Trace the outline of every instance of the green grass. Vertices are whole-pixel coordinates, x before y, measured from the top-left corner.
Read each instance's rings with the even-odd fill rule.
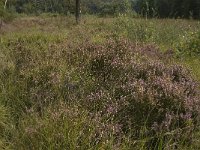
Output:
[[[159,139],[151,145],[148,145],[150,140],[154,138],[147,134],[148,130],[145,126],[137,133],[139,138],[135,139],[133,133],[137,129],[130,129],[127,134],[116,133],[117,127],[114,120],[105,115],[95,114],[101,106],[98,103],[93,109],[91,114],[88,104],[83,104],[89,99],[85,98],[91,91],[95,92],[100,87],[95,84],[94,76],[92,77],[86,67],[92,57],[84,53],[81,48],[90,43],[96,45],[105,43],[110,39],[114,40],[127,39],[136,45],[136,47],[142,47],[147,45],[155,47],[162,52],[169,50],[174,52],[168,61],[171,64],[175,63],[180,64],[191,70],[193,77],[200,82],[200,60],[199,55],[192,57],[188,55],[181,56],[177,56],[176,49],[183,43],[183,37],[191,36],[191,32],[200,32],[200,22],[196,20],[150,19],[132,18],[123,15],[116,18],[101,18],[94,16],[83,16],[82,21],[80,25],[76,25],[75,20],[72,16],[66,17],[61,16],[51,17],[47,16],[33,17],[18,17],[10,24],[3,26],[0,32],[0,149],[60,149],[125,149],[147,149],[148,146],[152,146],[152,149],[173,149],[177,143],[173,140],[176,135],[175,131],[167,133],[161,133],[155,136]],[[198,149],[199,132],[193,133],[194,143],[187,145],[183,136],[182,141],[178,143],[178,149]],[[109,90],[116,85],[109,85],[107,90]],[[80,84],[81,88],[75,86]],[[82,72],[85,68],[86,72]]]

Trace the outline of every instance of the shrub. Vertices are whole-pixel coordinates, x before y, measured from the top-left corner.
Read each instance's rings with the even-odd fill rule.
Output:
[[[84,105],[90,110],[100,112],[101,116],[107,115],[109,120],[113,120],[121,125],[121,129],[126,133],[132,133],[133,138],[139,138],[141,132],[144,132],[145,136],[150,137],[154,137],[157,135],[166,135],[164,139],[169,140],[166,133],[170,133],[172,138],[178,142],[181,138],[178,138],[181,134],[186,135],[190,138],[191,133],[194,133],[199,121],[199,102],[200,96],[199,94],[198,83],[193,79],[188,70],[181,66],[175,65],[169,65],[157,60],[161,54],[152,47],[139,48],[127,41],[111,41],[104,45],[92,45],[81,48],[81,53],[84,53],[87,58],[87,69],[93,81],[93,89],[91,89],[91,93],[84,99]],[[154,141],[150,140],[151,144]],[[144,131],[144,126],[146,130]]]
[[[22,33],[10,39],[6,39],[2,40],[3,58],[6,61],[0,61],[4,67],[1,68],[0,78],[3,86],[0,87],[1,102],[5,104],[9,109],[16,128],[8,138],[14,145],[20,149],[30,149],[29,146],[33,146],[35,149],[42,148],[60,147],[65,146],[74,149],[78,147],[85,149],[107,146],[116,146],[123,145],[122,141],[125,135],[137,143],[145,143],[145,147],[158,147],[158,143],[163,143],[162,147],[173,145],[183,139],[185,141],[192,139],[191,133],[194,133],[199,122],[199,92],[198,85],[188,70],[181,66],[168,64],[166,58],[170,57],[158,51],[156,47],[151,45],[143,46],[121,39],[115,41],[111,40],[103,44],[94,44],[86,42],[78,48],[72,42],[66,47],[58,36],[54,36],[39,34],[31,34],[26,36]],[[60,133],[65,133],[65,135],[57,135],[56,129]],[[61,102],[67,105],[63,107]],[[142,138],[145,142],[140,142]],[[80,139],[86,139],[82,142]],[[104,144],[108,141],[108,145]]]

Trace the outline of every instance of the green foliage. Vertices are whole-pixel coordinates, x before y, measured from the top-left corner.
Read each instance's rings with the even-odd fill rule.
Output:
[[[153,22],[149,21],[141,20],[136,21],[132,20],[130,20],[130,17],[125,15],[120,15],[114,23],[114,30],[119,33],[116,34],[119,35],[123,37],[126,37],[131,40],[137,42],[135,43],[140,43],[144,42],[145,43],[152,42],[154,41],[156,37],[155,33],[156,30],[153,25]]]
[[[159,24],[156,19],[141,19],[143,18],[134,19],[131,17],[127,15],[121,15],[114,19],[114,20],[110,26],[109,30],[112,32],[112,37],[117,38],[121,37],[130,39],[130,40],[140,44],[145,43],[154,43],[165,48],[168,48],[170,44],[172,47],[170,48],[176,48],[172,46],[175,45],[181,40],[181,37],[185,35],[185,32],[190,32],[197,31],[198,33],[198,28],[200,27],[198,21],[194,24],[188,20],[176,20],[176,21],[168,19],[159,20]],[[193,30],[193,29],[190,27],[194,25],[196,29]]]
[[[183,1],[177,0],[140,0],[136,0],[135,5],[135,9],[136,9],[138,13],[142,14],[144,16],[153,17],[157,16],[158,17],[164,18],[168,17],[183,18],[190,18],[190,17],[198,19],[199,17],[200,19],[200,2],[197,0],[181,0]]]
[[[33,14],[50,13],[55,13],[64,14],[75,13],[75,2],[72,0],[59,0],[61,1],[53,0],[38,0],[32,1],[19,0],[15,1],[8,1],[9,5],[9,7],[14,7],[16,11],[16,12],[20,13]],[[120,13],[130,13],[132,10],[131,6],[131,2],[128,0],[114,0],[106,1],[94,0],[90,1],[86,0],[83,0],[81,4],[82,6],[81,8],[83,13],[94,13],[102,15],[100,16],[112,15],[110,16],[117,15]]]
[[[177,0],[133,0],[135,1],[129,0],[82,0],[81,5],[82,13],[100,14],[100,16],[112,16],[120,14],[136,12],[141,15],[148,17],[158,17],[165,18],[169,17],[174,18],[172,17],[179,18],[193,18],[198,19],[200,16],[200,4],[199,0],[181,0],[183,1]],[[64,14],[75,13],[75,0],[36,0],[32,1],[22,0],[9,0],[8,3],[8,8],[14,10],[19,13],[34,14],[38,15],[42,13],[55,13]]]
[[[54,13],[67,14],[68,12],[72,12],[74,8],[74,4],[75,5],[73,0],[59,0],[61,1],[53,0],[38,0],[32,1],[20,0],[15,1],[17,2],[10,2],[11,6],[14,3],[14,6],[17,12],[21,13],[34,14],[47,13],[49,12]]]
[[[114,0],[110,2],[109,1],[107,2],[102,2],[99,7],[99,14],[102,16],[110,15],[110,16],[122,14],[128,14],[131,10],[131,6],[130,1],[126,0],[119,1],[115,0]]]
[[[7,138],[8,135],[9,137],[9,132],[12,127],[11,125],[11,121],[9,119],[9,111],[0,103],[0,149],[6,149],[6,150],[10,147],[7,145],[9,145],[5,139]],[[0,98],[0,102],[1,102],[1,96]],[[0,83],[1,85],[1,81]]]
[[[11,63],[15,66],[11,68],[1,69],[1,78],[8,79],[9,82],[4,82],[4,90],[7,91],[11,87],[11,92],[6,92],[2,100],[2,101],[11,107],[12,116],[17,119],[24,112],[27,107],[33,107],[33,106],[37,109],[41,109],[54,100],[54,91],[56,90],[52,84],[48,83],[52,79],[51,75],[50,75],[52,71],[56,71],[54,62],[49,62],[48,60],[51,56],[47,56],[47,51],[49,44],[58,43],[60,42],[59,37],[49,35],[49,36],[41,34],[34,34],[30,35],[15,35],[15,37],[7,40],[2,44],[11,50],[9,56]],[[40,94],[47,94],[42,98],[46,99],[44,103],[40,98],[34,96],[35,93]],[[41,65],[47,61],[48,65]],[[41,87],[43,90],[42,92],[40,89]],[[52,48],[52,54],[54,51]]]
[[[13,20],[15,16],[14,16],[13,12],[10,11],[12,10],[6,10],[8,9],[4,8],[4,6],[2,2],[0,2],[0,21],[7,22],[9,22]]]
[[[13,143],[12,148],[25,149],[42,149],[47,150],[52,149],[56,149],[60,150],[61,149],[79,150],[88,149],[100,149],[108,148],[112,149],[113,145],[111,138],[112,138],[112,134],[110,137],[100,137],[97,139],[96,131],[99,130],[95,120],[89,117],[88,113],[80,108],[65,106],[64,104],[60,104],[57,108],[47,108],[44,112],[43,116],[39,117],[36,112],[32,112],[31,110],[28,110],[29,116],[26,115],[20,122],[18,126],[21,129],[14,132],[14,137],[12,140]]]
[[[198,31],[199,32],[194,32],[188,33],[184,36],[183,36],[181,40],[177,45],[177,54],[180,55],[184,55],[195,56],[199,57],[200,55],[200,32]]]

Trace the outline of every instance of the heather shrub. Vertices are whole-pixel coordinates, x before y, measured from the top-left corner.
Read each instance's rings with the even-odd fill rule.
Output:
[[[178,39],[184,32],[195,30],[199,26],[197,22],[182,20],[154,20],[134,19],[122,15],[116,18],[100,18],[83,16],[83,23],[73,27],[73,17],[37,18],[33,17],[17,20],[7,27],[0,38],[0,102],[2,106],[0,110],[0,117],[3,116],[0,122],[0,149],[8,148],[13,149],[61,149],[65,148],[70,149],[181,149],[187,145],[196,147],[195,142],[199,145],[199,93],[198,84],[193,78],[190,72],[185,67],[178,65],[175,61],[169,62],[174,59],[172,50],[163,54],[156,44],[170,50],[173,43],[177,43]],[[194,72],[197,76],[198,60],[192,65]],[[130,40],[119,39],[124,36]]]
[[[189,33],[182,37],[181,41],[177,44],[177,54],[180,55],[181,55],[197,56],[197,58],[200,54],[200,31],[197,32],[193,32]]]
[[[87,61],[87,70],[88,74],[93,80],[91,92],[84,101],[85,106],[92,111],[96,111],[103,116],[106,115],[109,120],[115,120],[115,122],[121,125],[120,128],[124,133],[133,133],[133,137],[138,138],[143,131],[142,127],[146,127],[145,135],[149,137],[153,137],[156,135],[165,134],[169,132],[176,141],[180,140],[181,134],[187,135],[190,139],[191,132],[195,132],[199,119],[199,94],[198,83],[193,79],[188,70],[181,66],[177,65],[170,65],[162,62],[159,58],[164,56],[160,52],[156,52],[155,48],[151,47],[138,47],[127,41],[111,41],[104,45],[93,45],[82,47],[80,53],[84,53]],[[167,140],[167,135],[164,139]]]

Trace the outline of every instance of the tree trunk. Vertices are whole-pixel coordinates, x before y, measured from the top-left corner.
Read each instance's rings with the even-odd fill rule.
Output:
[[[5,0],[4,5],[4,9],[6,9],[7,1],[8,0]]]
[[[79,24],[80,22],[80,15],[81,11],[80,6],[80,0],[76,0],[76,15],[75,13],[76,19],[76,23]]]

